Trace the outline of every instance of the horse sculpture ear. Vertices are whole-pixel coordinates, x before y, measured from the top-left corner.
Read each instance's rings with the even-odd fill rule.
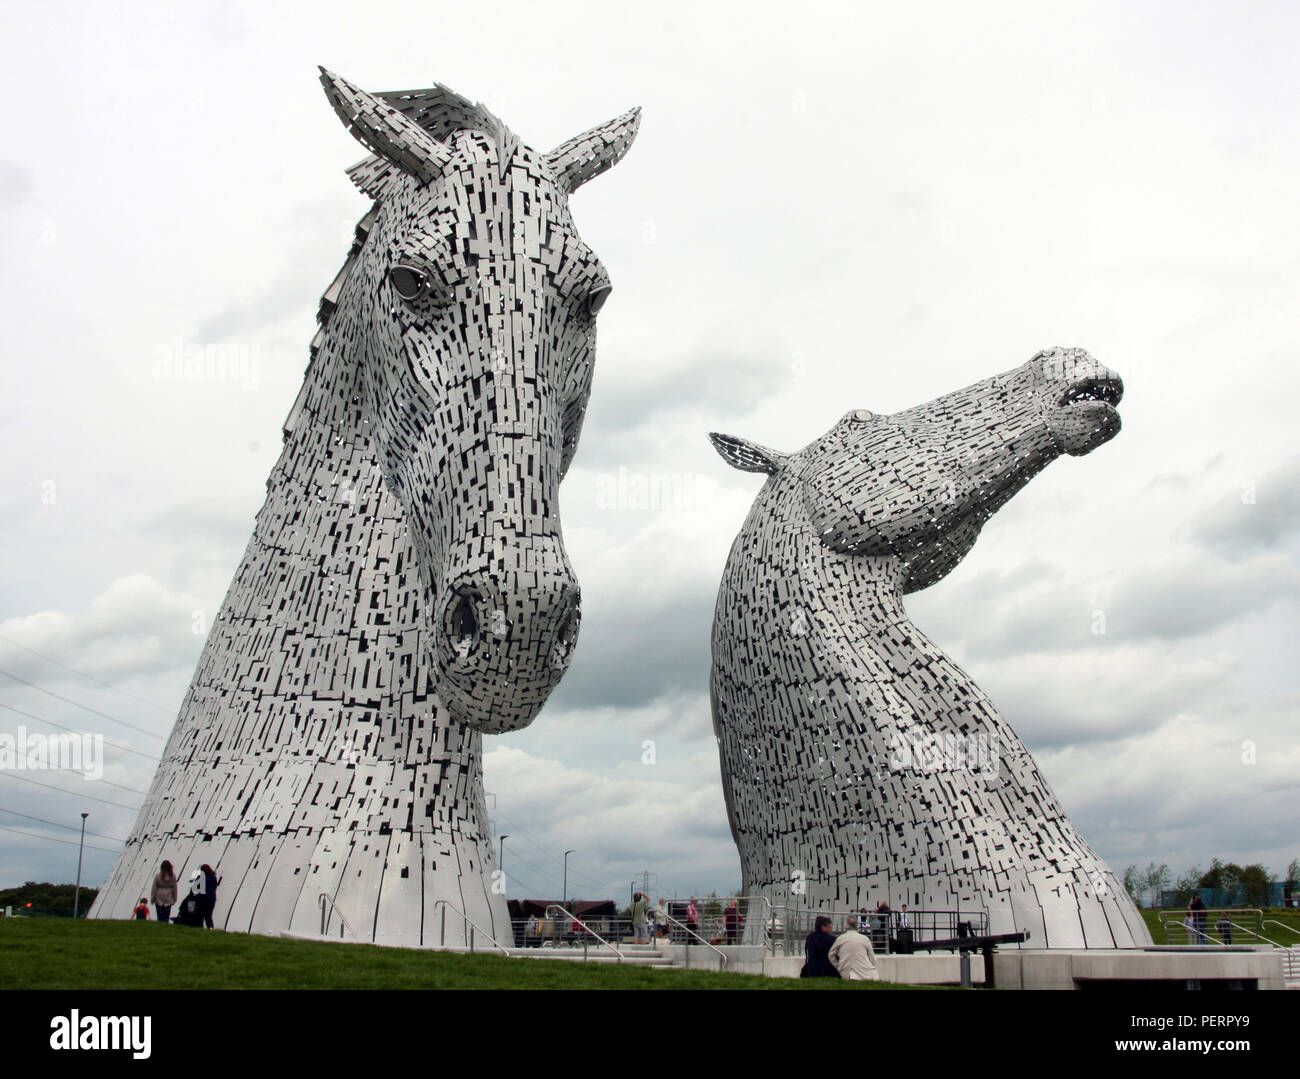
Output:
[[[558,184],[566,193],[570,193],[589,180],[609,169],[623,157],[635,138],[638,131],[641,111],[639,107],[566,141],[546,155],[546,160],[555,172]]]
[[[774,474],[784,463],[789,455],[734,436],[710,432],[708,437],[723,460],[736,469],[744,471]]]
[[[425,184],[436,179],[451,161],[452,153],[446,146],[429,135],[399,110],[377,96],[369,94],[321,67],[320,79],[334,111],[357,140],[373,153]]]

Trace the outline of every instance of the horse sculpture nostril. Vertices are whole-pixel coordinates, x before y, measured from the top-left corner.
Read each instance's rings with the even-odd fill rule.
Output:
[[[467,591],[455,594],[448,605],[445,620],[445,632],[451,640],[456,651],[463,655],[476,643],[479,636],[479,619],[477,609],[480,598],[476,593]]]

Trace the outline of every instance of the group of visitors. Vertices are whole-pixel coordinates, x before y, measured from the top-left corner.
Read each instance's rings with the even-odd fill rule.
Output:
[[[649,943],[652,938],[663,939],[670,937],[672,921],[665,900],[661,897],[653,908],[649,904],[649,897],[644,893],[635,891],[630,912],[635,943]],[[698,897],[693,897],[683,908],[679,903],[679,925],[684,927],[685,944],[698,944],[705,939],[700,932],[701,922]],[[728,901],[723,913],[723,925],[726,944],[736,944],[740,942],[744,920],[737,903],[734,898]]]
[[[665,900],[661,897],[653,908],[649,904],[649,897],[644,893],[635,891],[631,911],[631,917],[635,943],[649,943],[652,938],[662,939],[668,937],[670,932],[670,920]],[[686,920],[688,926],[691,922],[691,915],[688,909]],[[694,917],[698,918],[697,910]],[[694,899],[691,905],[694,909]]]
[[[1189,939],[1200,945],[1208,945],[1214,943],[1207,933],[1208,910],[1204,901],[1198,893],[1193,893],[1184,923]],[[1223,911],[1216,923],[1216,928],[1220,935],[1223,945],[1233,945],[1233,924],[1227,911]]]
[[[172,909],[177,906],[180,885],[171,862],[164,859],[154,880],[149,899],[141,898],[133,913],[135,920],[147,920],[149,916],[149,903],[153,904],[157,920],[161,923],[175,922],[176,924],[214,928],[213,915],[216,906],[217,888],[221,881],[212,867],[205,863],[191,873],[185,898],[180,902],[176,916],[172,918]]]

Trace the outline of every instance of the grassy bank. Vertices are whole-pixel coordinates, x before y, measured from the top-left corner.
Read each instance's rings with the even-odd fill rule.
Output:
[[[769,979],[762,976],[511,958],[499,955],[444,953],[327,942],[300,941],[141,922],[0,918],[0,988],[7,989],[444,989],[744,989],[845,990],[914,987],[882,983],[846,982],[835,979]]]

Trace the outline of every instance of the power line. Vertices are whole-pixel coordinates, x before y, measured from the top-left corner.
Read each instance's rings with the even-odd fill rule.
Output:
[[[79,845],[78,841],[65,840],[24,831],[4,826],[0,826],[0,830],[11,832],[30,838],[35,838],[50,842],[64,843],[68,845]],[[95,846],[90,844],[86,844],[86,849],[96,850],[116,854],[120,852],[111,849]]]
[[[88,732],[80,731],[74,729],[6,704],[0,701],[0,708],[12,711],[27,718],[35,720],[74,734],[83,734]],[[104,744],[118,750],[134,754],[156,762],[162,760],[160,758],[111,741],[105,738]]]
[[[544,848],[529,837],[526,831],[520,830],[517,834],[542,854],[563,865],[563,858]],[[607,883],[597,882],[592,878],[574,869],[569,869],[570,876],[584,879],[589,885],[599,888],[605,888]],[[520,826],[497,810],[493,810],[491,815],[512,828],[518,829]]]
[[[65,702],[144,734],[162,741],[166,738],[113,716],[56,693],[1,669],[0,674]]]
[[[17,775],[7,770],[0,770],[0,775],[10,778],[44,787],[62,794],[82,799],[95,801],[134,811],[138,811],[140,807],[115,802],[91,795],[68,791],[64,789],[26,777]]]
[[[144,791],[111,781],[102,778],[102,776],[91,781],[103,783],[129,792],[147,796],[148,792]],[[25,759],[30,760],[34,759],[31,753],[23,749],[23,755]],[[38,762],[38,769],[44,768]],[[48,769],[51,770],[64,770],[62,769]]]
[[[31,648],[0,635],[0,640],[47,661],[47,662],[85,678],[113,691],[155,708],[167,714],[172,714],[173,710],[119,688],[94,676],[65,664]]]
[[[7,813],[27,819],[75,831],[80,830],[78,826],[48,820],[0,807],[0,812]],[[125,843],[126,839],[92,831],[87,829],[86,834],[93,835],[121,843]]]
[[[534,872],[540,874],[543,883],[549,882],[550,876],[548,871],[537,866],[533,863],[529,861],[517,852],[512,850],[511,855],[512,862],[517,861],[521,862]]]

